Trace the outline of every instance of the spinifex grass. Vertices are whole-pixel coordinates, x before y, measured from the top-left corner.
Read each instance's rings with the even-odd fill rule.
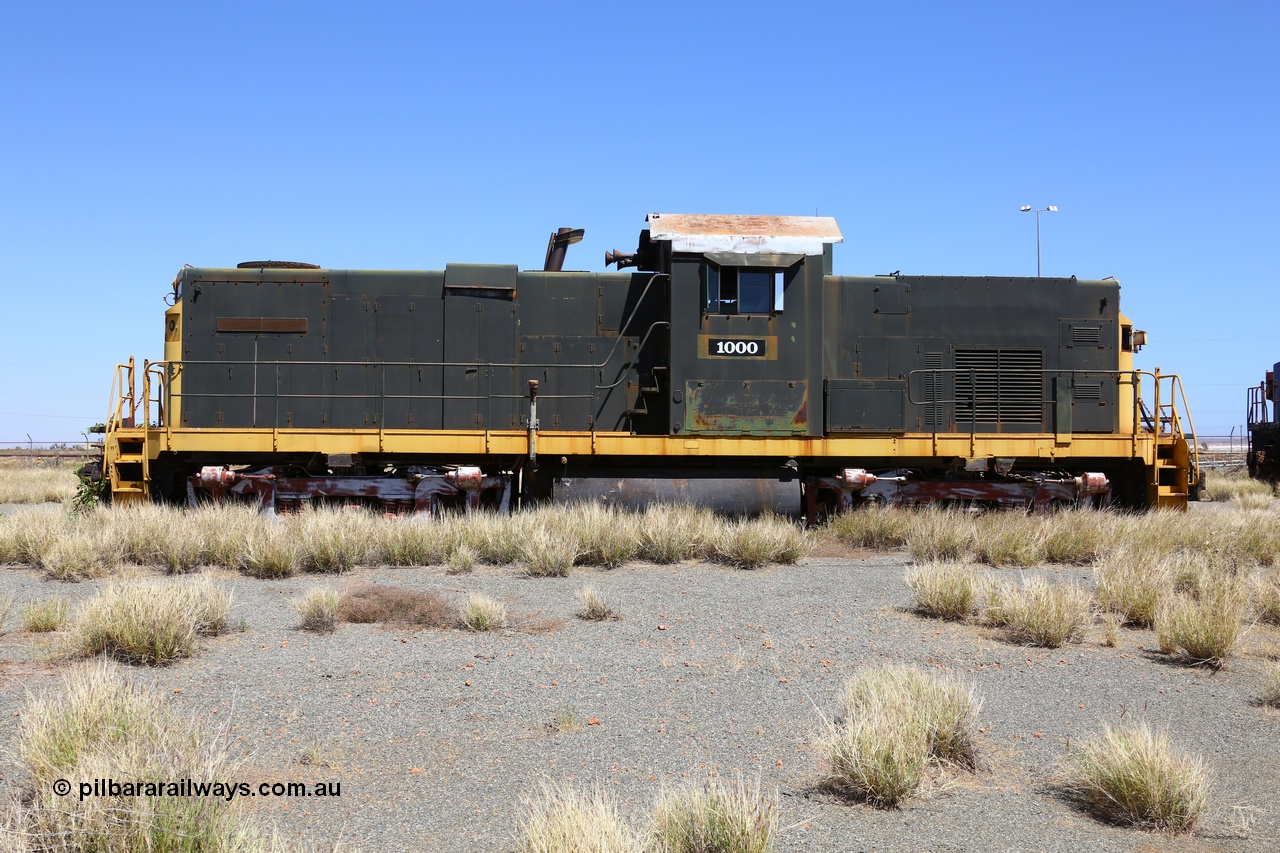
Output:
[[[481,632],[495,630],[502,627],[506,619],[506,606],[499,601],[489,596],[479,593],[472,593],[465,604],[459,609],[459,618],[462,625],[472,631]]]
[[[929,508],[916,511],[916,516],[912,521],[907,543],[912,555],[917,561],[940,560],[959,560],[971,551],[976,541],[975,522],[972,514],[952,509],[941,509]]]
[[[653,853],[767,853],[772,850],[778,829],[778,806],[775,797],[764,796],[758,785],[750,786],[740,780],[727,784],[713,780],[702,786],[670,791],[662,795],[655,806],[649,845]]]
[[[22,607],[20,613],[22,631],[34,633],[45,633],[61,631],[66,625],[69,615],[69,607],[65,599],[59,596],[51,596],[30,602]]]
[[[0,462],[0,504],[29,504],[62,501],[74,496],[79,482],[74,472],[76,464],[41,464],[41,460],[23,460]]]
[[[1154,731],[1145,724],[1130,724],[1122,726],[1108,725],[1103,734],[1083,741],[1066,763],[1066,774],[1070,784],[1094,813],[1106,820],[1173,832],[1187,832],[1193,829],[1206,809],[1209,799],[1208,775],[1199,759],[1175,749],[1166,734]]]
[[[583,620],[594,621],[621,620],[621,614],[611,601],[598,590],[594,585],[587,584],[582,586],[575,592],[581,606],[577,614]]]
[[[964,563],[942,562],[925,562],[906,572],[906,582],[912,591],[917,609],[928,615],[944,619],[963,621],[974,611],[978,596],[978,582],[971,565]]]
[[[764,516],[759,518],[730,521],[721,519],[709,539],[708,557],[716,562],[744,569],[752,569],[771,564],[792,564],[809,553],[811,546],[806,533],[795,524],[775,516]]]
[[[181,718],[157,696],[131,685],[112,665],[92,664],[72,669],[60,690],[29,698],[21,714],[22,728],[16,753],[29,779],[22,809],[10,818],[15,840],[23,836],[41,842],[32,851],[108,851],[124,853],[256,853],[276,848],[239,815],[239,800],[224,796],[180,796],[162,788],[130,796],[110,794],[107,790],[90,797],[60,796],[55,780],[177,781],[190,780],[187,784],[225,783],[237,773],[221,744],[206,737],[192,722]]]
[[[981,515],[975,520],[974,544],[973,548],[976,559],[995,567],[1039,565],[1045,560],[1044,539],[1048,521],[1042,517],[1030,516],[1020,512],[989,512]]]
[[[1159,600],[1173,589],[1174,571],[1169,557],[1143,550],[1122,548],[1110,552],[1103,557],[1096,571],[1097,580],[1095,594],[1101,607],[1120,616],[1125,623],[1145,628],[1153,624]]]
[[[894,807],[921,788],[927,766],[932,762],[971,768],[975,765],[974,727],[981,704],[967,684],[952,678],[935,678],[910,667],[886,667],[862,672],[846,683],[843,721],[829,724],[821,747],[828,765],[827,784],[833,789],[882,807]]]
[[[1089,592],[1073,585],[1053,585],[1041,578],[1029,578],[1017,584],[998,582],[989,586],[985,621],[994,626],[1002,627],[1012,642],[1050,648],[1056,648],[1066,643],[1080,640],[1090,620],[1091,596]]]
[[[195,655],[199,636],[215,636],[227,630],[231,605],[231,593],[208,579],[189,582],[127,582],[108,585],[99,595],[85,604],[72,627],[68,643],[72,653],[85,657],[106,654],[128,663],[159,665]]]
[[[909,538],[914,516],[912,512],[892,507],[871,506],[835,516],[825,529],[828,535],[834,536],[838,541],[857,547],[882,550],[899,548],[906,544]]]
[[[537,797],[526,800],[518,828],[517,849],[522,853],[641,853],[642,847],[639,839],[620,819],[615,803],[600,791],[584,794],[567,785],[547,782]]]
[[[341,600],[338,591],[326,588],[313,588],[291,602],[300,617],[302,629],[319,633],[331,633],[337,625],[337,615]]]
[[[1244,634],[1249,606],[1248,597],[1238,584],[1223,581],[1201,590],[1198,598],[1180,594],[1175,594],[1163,599],[1157,611],[1154,625],[1162,650],[1180,650],[1188,663],[1220,667],[1234,653]]]

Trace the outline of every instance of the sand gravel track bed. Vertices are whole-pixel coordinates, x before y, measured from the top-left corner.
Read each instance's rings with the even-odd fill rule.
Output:
[[[582,569],[565,578],[527,578],[512,566],[450,576],[441,568],[362,568],[341,577],[303,575],[268,581],[218,574],[234,591],[233,621],[244,629],[203,642],[201,656],[162,668],[128,667],[130,674],[221,731],[244,761],[235,781],[339,781],[340,799],[254,799],[250,811],[291,837],[321,849],[338,839],[359,849],[513,850],[521,799],[547,778],[602,788],[616,798],[625,817],[640,825],[660,791],[716,775],[757,780],[780,793],[780,850],[1173,850],[1272,850],[1280,846],[1280,822],[1273,797],[1280,786],[1280,714],[1253,702],[1264,667],[1280,647],[1280,631],[1255,625],[1243,653],[1220,671],[1172,665],[1157,653],[1152,632],[1123,630],[1117,648],[1103,647],[1099,625],[1082,642],[1054,650],[1011,646],[990,630],[915,616],[903,574],[911,558],[895,553],[857,558],[810,558],[795,566],[743,572],[699,563],[664,566],[632,564],[611,571]],[[879,810],[824,793],[817,784],[823,768],[813,744],[825,717],[837,716],[843,681],[861,667],[897,662],[966,676],[982,698],[979,772],[934,776],[930,790],[897,810]],[[1074,809],[1062,794],[1057,764],[1070,744],[1128,715],[1167,726],[1175,741],[1206,758],[1214,774],[1214,810],[1196,835],[1179,837],[1108,826]],[[316,585],[343,586],[358,581],[436,592],[458,602],[477,590],[502,600],[515,626],[491,633],[343,624],[329,636],[302,632],[290,600]],[[0,640],[0,702],[12,744],[26,689],[56,689],[65,662],[47,662],[47,639],[18,632],[14,618]],[[60,584],[26,568],[0,570],[0,592],[20,602],[55,593],[82,600],[103,583]],[[588,622],[576,618],[576,589],[589,580],[621,608],[622,621]],[[1052,567],[1031,571],[1091,584],[1088,568]],[[557,714],[574,718],[577,727],[555,728]],[[21,782],[9,761],[4,783]]]

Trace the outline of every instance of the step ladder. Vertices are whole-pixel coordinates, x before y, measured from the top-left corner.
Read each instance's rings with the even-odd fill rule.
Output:
[[[1193,488],[1198,485],[1199,475],[1198,449],[1195,444],[1193,426],[1190,432],[1190,440],[1183,426],[1183,418],[1176,404],[1176,399],[1180,398],[1189,426],[1191,421],[1180,379],[1176,374],[1161,374],[1158,367],[1154,372],[1155,392],[1153,409],[1149,412],[1140,400],[1145,426],[1155,435],[1155,460],[1148,470],[1146,489],[1147,507],[1154,509],[1172,509],[1185,511]]]

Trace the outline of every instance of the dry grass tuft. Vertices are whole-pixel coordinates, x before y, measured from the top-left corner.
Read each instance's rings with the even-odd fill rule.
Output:
[[[521,555],[528,574],[534,577],[566,577],[582,552],[582,548],[574,534],[563,525],[557,525],[557,529],[531,525],[532,529],[528,530],[522,538]]]
[[[1113,647],[1117,646],[1119,637],[1119,631],[1123,623],[1123,617],[1113,612],[1107,612],[1102,615],[1104,634],[1103,644],[1107,647]]]
[[[1102,819],[1145,828],[1179,833],[1193,830],[1209,803],[1209,778],[1201,760],[1174,749],[1165,733],[1154,732],[1145,724],[1130,724],[1125,726],[1107,726],[1103,734],[1084,741],[1066,763],[1066,774],[1071,786],[1089,808]]]
[[[56,595],[32,601],[24,605],[20,612],[22,630],[31,633],[47,633],[61,631],[66,626],[69,616],[69,606],[66,600]]]
[[[341,602],[341,597],[337,591],[326,588],[313,588],[291,602],[301,621],[300,627],[305,630],[321,633],[330,633],[335,630],[338,619],[338,612]]]
[[[1021,567],[1037,565],[1045,561],[1044,537],[1047,519],[1014,512],[988,512],[976,517],[973,549],[977,560],[998,568],[1009,566]]]
[[[975,545],[976,535],[973,517],[968,513],[952,509],[931,508],[916,510],[908,536],[907,544],[913,557],[919,562],[932,561],[951,561],[963,559]]]
[[[1265,670],[1262,680],[1259,701],[1263,704],[1280,709],[1280,663],[1273,663]]]
[[[582,606],[576,615],[585,620],[592,621],[621,620],[621,612],[593,585],[588,584],[582,586],[576,591],[576,595]]]
[[[1273,491],[1268,483],[1250,478],[1245,470],[1217,473],[1207,479],[1201,490],[1201,500],[1218,501],[1227,501],[1240,505],[1240,498],[1264,498],[1269,502]]]
[[[471,572],[479,558],[475,549],[467,543],[459,543],[449,554],[447,560],[447,573],[455,575]]]
[[[804,530],[787,520],[772,515],[733,521],[719,520],[709,538],[708,557],[716,562],[744,569],[753,569],[772,564],[793,564],[811,551],[811,543]]]
[[[1254,581],[1253,597],[1258,620],[1262,622],[1274,625],[1280,625],[1280,576],[1273,575],[1268,577],[1259,577]]]
[[[912,521],[912,513],[893,507],[873,505],[836,516],[830,520],[825,531],[841,542],[856,547],[879,550],[892,550],[906,545]]]
[[[505,605],[492,597],[479,593],[472,593],[459,612],[459,620],[463,627],[473,631],[480,632],[495,630],[502,628],[506,620],[507,613]]]
[[[729,786],[713,780],[703,786],[667,792],[658,799],[653,816],[649,848],[654,853],[767,853],[773,849],[778,829],[778,813],[777,796],[765,797],[758,785],[748,786],[740,779]]]
[[[40,554],[39,562],[53,578],[72,582],[103,577],[109,574],[119,566],[124,556],[123,550],[101,531],[76,527],[67,531],[49,543]]]
[[[359,583],[348,588],[341,594],[337,617],[342,621],[359,624],[386,623],[429,628],[447,628],[456,626],[457,617],[444,599],[431,593],[420,592],[383,584]]]
[[[160,781],[188,779],[195,784],[225,783],[236,774],[221,744],[207,739],[189,722],[179,718],[165,702],[128,682],[112,665],[96,664],[77,667],[66,676],[62,690],[29,698],[22,712],[22,729],[16,755],[31,781],[22,796],[26,807],[10,816],[13,848],[46,851],[110,851],[124,853],[184,853],[191,850],[212,853],[252,853],[277,849],[240,816],[239,800],[221,796],[164,796],[166,792],[78,797],[76,791],[61,797],[54,792],[54,780],[63,779],[82,784],[97,779]]]
[[[1121,617],[1125,623],[1148,629],[1154,622],[1158,602],[1174,587],[1174,570],[1168,557],[1142,550],[1121,548],[1110,552],[1103,557],[1096,571],[1096,585],[1095,594],[1101,607]]]
[[[844,720],[830,725],[821,745],[828,767],[827,786],[882,808],[895,807],[919,790],[930,762],[973,768],[977,762],[974,741],[975,720],[981,704],[970,687],[955,678],[934,678],[911,667],[885,667],[864,671],[845,684]]]
[[[972,567],[968,563],[926,562],[906,572],[905,581],[912,591],[918,609],[925,614],[939,618],[960,621],[967,619],[976,606],[978,595],[978,583]]]
[[[1079,642],[1090,619],[1091,596],[1089,592],[1073,585],[1053,585],[1041,578],[1025,578],[1019,583],[996,582],[988,586],[985,620],[990,625],[1002,627],[1011,641],[1022,644],[1055,648],[1069,642]]]
[[[64,501],[75,495],[79,482],[74,472],[78,464],[31,458],[0,462],[0,504],[29,504]]]
[[[640,552],[640,515],[594,503],[580,503],[565,509],[565,523],[571,531],[580,551],[576,562],[581,565],[598,566],[604,568],[613,568],[635,559]]]
[[[295,539],[300,565],[305,572],[341,573],[366,563],[377,542],[377,519],[370,513],[362,509],[307,508],[299,517],[290,520],[289,534]]]
[[[648,507],[639,519],[640,531],[640,558],[659,564],[670,564],[703,556],[710,538],[719,522],[710,511],[691,506],[655,504]]]
[[[0,632],[2,632],[6,621],[14,603],[14,596],[0,596]]]
[[[161,665],[196,654],[199,636],[216,636],[228,630],[232,597],[229,591],[207,579],[188,582],[127,582],[108,585],[83,607],[72,628],[68,643],[71,653],[84,657],[106,654],[128,663]]]
[[[639,839],[621,821],[615,804],[602,793],[583,794],[566,785],[545,782],[538,797],[526,800],[518,829],[517,848],[521,853],[640,853],[642,846]]]
[[[1218,669],[1234,653],[1244,635],[1249,608],[1248,598],[1239,584],[1223,581],[1203,588],[1198,598],[1176,594],[1163,599],[1157,611],[1154,625],[1162,650],[1168,652],[1181,650],[1187,662],[1196,665],[1205,664]]]
[[[1117,525],[1117,516],[1092,510],[1072,510],[1053,514],[1049,517],[1042,544],[1046,560],[1051,563],[1087,565],[1096,561],[1115,539],[1114,530]]]
[[[259,528],[248,531],[242,541],[243,549],[232,557],[233,565],[240,571],[253,577],[268,579],[292,576],[299,568],[300,554],[297,545],[283,531],[264,525]]]

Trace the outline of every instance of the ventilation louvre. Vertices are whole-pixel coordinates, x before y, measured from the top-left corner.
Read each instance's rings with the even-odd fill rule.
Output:
[[[1099,345],[1101,342],[1101,330],[1100,326],[1074,326],[1072,329],[1072,338],[1073,344],[1086,344]]]
[[[971,423],[988,424],[1012,423],[1019,424],[1037,424],[1043,422],[1043,351],[1004,349],[996,350],[957,349],[955,353],[956,381],[956,419],[958,429]]]
[[[944,373],[926,373],[925,378],[925,399],[929,401],[945,399],[944,382]],[[944,429],[944,405],[940,403],[928,403],[924,406],[925,414],[925,425],[932,429]],[[943,352],[925,352],[924,357],[924,369],[942,371],[945,366],[945,358]]]
[[[1101,401],[1101,396],[1102,382],[1076,382],[1073,386],[1072,392],[1074,400],[1083,401],[1091,401],[1096,402]]]

